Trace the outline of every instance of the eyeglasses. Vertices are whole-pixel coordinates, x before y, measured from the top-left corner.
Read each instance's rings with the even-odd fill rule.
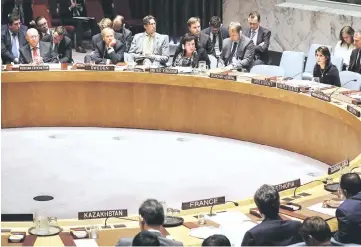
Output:
[[[36,39],[40,36],[38,35],[33,35],[28,37],[31,39]]]

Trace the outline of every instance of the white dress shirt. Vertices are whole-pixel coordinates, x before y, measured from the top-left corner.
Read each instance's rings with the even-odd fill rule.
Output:
[[[40,51],[40,49],[39,42],[36,47],[37,47],[37,56],[40,57],[41,56]],[[31,53],[32,59],[33,63],[34,62],[33,47],[30,46]]]

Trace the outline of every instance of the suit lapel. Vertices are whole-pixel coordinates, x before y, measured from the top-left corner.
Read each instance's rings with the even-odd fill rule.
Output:
[[[160,37],[159,36],[156,32],[155,34],[153,44],[153,53],[156,53],[157,49],[156,51],[157,46],[158,48],[157,44],[159,40]]]
[[[7,30],[6,33],[5,37],[6,35],[6,44],[9,48],[11,51],[12,45],[11,40],[11,36],[9,30]],[[19,48],[21,48],[20,46]],[[20,43],[20,40],[19,41]]]
[[[28,46],[27,44],[26,49],[24,49],[25,54],[24,55],[24,56],[28,62],[28,63],[32,63],[33,61],[31,52],[31,48],[29,44]]]
[[[261,43],[262,43],[263,33],[263,29],[260,25],[257,35],[258,35],[257,38],[257,45]]]
[[[139,38],[139,44],[138,42],[139,46],[138,48],[140,53],[143,53],[143,48],[146,34],[145,36],[145,31]]]

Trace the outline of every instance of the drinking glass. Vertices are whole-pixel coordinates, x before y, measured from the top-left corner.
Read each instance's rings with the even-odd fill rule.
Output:
[[[90,238],[95,239],[97,239],[99,236],[99,226],[97,225],[91,225],[89,231]]]
[[[205,225],[206,223],[205,214],[204,213],[200,213],[198,216],[198,221],[199,225]]]

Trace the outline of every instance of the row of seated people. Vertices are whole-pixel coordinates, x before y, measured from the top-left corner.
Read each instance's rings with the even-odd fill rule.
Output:
[[[284,220],[279,216],[280,200],[280,196],[276,189],[270,185],[262,185],[256,192],[254,196],[255,203],[259,211],[263,217],[263,221],[246,232],[243,238],[242,246],[283,246],[294,245],[321,246],[336,245],[348,244],[348,243],[361,245],[361,181],[360,176],[356,173],[347,173],[342,175],[340,182],[340,195],[345,197],[344,202],[337,208],[336,213],[338,224],[338,231],[332,235],[329,225],[320,217],[315,216],[306,219],[302,222],[293,220]],[[139,223],[141,231],[134,239],[130,238],[121,238],[115,246],[183,246],[182,242],[162,236],[161,231],[162,226],[165,217],[163,207],[157,200],[152,199],[148,199],[139,207]],[[219,235],[215,235],[204,240],[202,246],[231,246],[230,242],[225,236]]]

